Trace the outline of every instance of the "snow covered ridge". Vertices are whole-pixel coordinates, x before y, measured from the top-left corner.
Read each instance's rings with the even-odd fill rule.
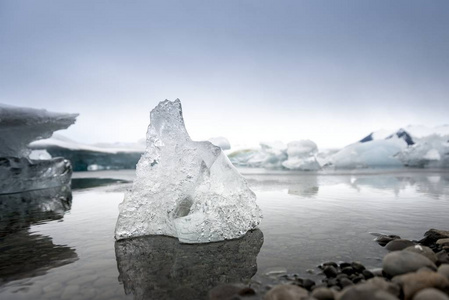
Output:
[[[30,149],[27,147],[30,142],[40,139],[50,137],[55,130],[65,129],[74,123],[78,114],[58,113],[51,112],[41,109],[23,108],[0,104],[0,194],[17,193],[33,190],[52,188],[62,186],[69,186],[72,172],[71,166],[68,161],[61,157],[52,159],[38,160],[29,159]]]
[[[333,149],[319,151],[317,146],[313,141],[307,140],[293,141],[286,145],[282,142],[266,143],[261,143],[259,149],[242,149],[228,153],[231,162],[237,166],[260,167],[271,169],[276,168],[284,168],[292,170],[313,171],[324,169],[351,169],[388,167],[386,168],[409,167],[434,167],[445,168],[449,167],[449,125],[432,128],[428,128],[424,126],[409,126],[394,131],[390,130],[381,130],[371,133],[364,138],[339,150]]]
[[[247,183],[220,148],[207,141],[198,142],[192,141],[186,130],[182,114],[181,102],[177,99],[173,102],[166,100],[158,104],[150,113],[150,125],[147,132],[147,147],[137,165],[136,176],[132,189],[126,193],[124,199],[119,208],[120,212],[115,231],[115,239],[123,239],[147,235],[164,235],[176,237],[183,243],[204,243],[239,238],[258,226],[262,217],[261,212],[256,203],[256,196],[249,188]]]

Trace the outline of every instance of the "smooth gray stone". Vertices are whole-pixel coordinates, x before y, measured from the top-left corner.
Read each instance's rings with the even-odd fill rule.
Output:
[[[427,258],[420,254],[415,253],[410,251],[395,251],[386,255],[383,260],[382,267],[383,265],[383,270],[388,276],[393,277],[399,275],[405,274],[410,272],[414,272],[423,267],[428,267],[432,269],[436,270],[436,265],[431,261]]]

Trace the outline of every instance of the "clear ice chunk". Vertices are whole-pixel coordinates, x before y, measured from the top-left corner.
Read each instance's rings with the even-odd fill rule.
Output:
[[[247,183],[220,148],[207,141],[197,142],[191,140],[184,125],[181,103],[178,99],[172,102],[165,99],[149,113],[151,122],[147,132],[147,149],[137,164],[136,177],[132,189],[125,194],[124,200],[121,204],[115,231],[115,239],[121,239],[149,235],[164,235],[176,237],[183,243],[206,243],[242,237],[246,232],[257,227],[262,217],[254,192],[250,190]]]

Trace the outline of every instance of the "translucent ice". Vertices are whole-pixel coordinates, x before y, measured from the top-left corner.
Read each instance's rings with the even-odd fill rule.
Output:
[[[147,235],[166,235],[176,237],[183,243],[205,243],[242,237],[247,231],[256,228],[261,219],[261,212],[256,203],[256,196],[249,188],[245,180],[232,165],[220,148],[208,142],[195,142],[191,140],[185,128],[180,101],[178,99],[172,102],[167,100],[160,103],[150,114],[151,123],[147,133],[147,147],[137,166],[136,175],[132,190],[126,193],[124,199],[119,208],[120,212],[117,222],[115,233],[116,239],[121,239]]]
[[[69,185],[71,180],[72,170],[70,163],[65,159],[61,157],[45,160],[32,160],[27,158],[5,157],[0,157],[0,194],[18,193],[19,192],[51,188],[62,186]]]
[[[64,129],[68,127],[76,121],[77,114],[55,113],[37,109],[17,107],[0,104],[0,194],[15,193],[34,190],[52,188],[60,186],[69,185],[72,172],[71,164],[62,157],[52,158],[47,152],[33,153],[30,160],[28,156],[31,152],[27,145],[34,140],[50,137],[55,130]]]

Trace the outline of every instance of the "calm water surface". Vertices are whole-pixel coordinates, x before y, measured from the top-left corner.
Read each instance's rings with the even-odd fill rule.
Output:
[[[317,265],[325,261],[360,261],[369,267],[379,267],[385,250],[374,242],[370,232],[396,234],[409,239],[420,239],[426,230],[432,228],[449,229],[447,216],[449,212],[449,172],[445,170],[393,170],[320,173],[305,173],[251,169],[240,169],[259,198],[258,203],[263,210],[264,218],[259,230],[250,233],[240,240],[204,245],[184,245],[169,237],[146,237],[116,243],[113,236],[119,205],[135,171],[110,171],[74,173],[72,201],[45,200],[33,201],[33,199],[46,199],[45,191],[15,199],[0,199],[0,299],[203,299],[210,288],[222,282],[248,281],[255,285],[272,282],[281,272],[294,273],[318,279]],[[63,194],[68,191],[56,191]]]

